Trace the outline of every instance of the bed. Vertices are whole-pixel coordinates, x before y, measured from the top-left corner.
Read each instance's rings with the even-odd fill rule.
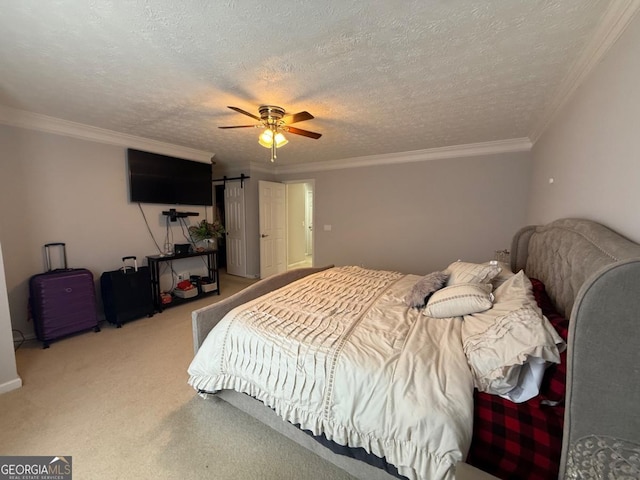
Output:
[[[337,454],[318,440],[318,419],[287,408],[257,388],[234,379],[218,378],[211,384],[190,367],[190,382],[204,397],[214,394],[257,418],[360,479],[393,479],[399,474],[411,478],[455,478],[460,479],[527,478],[512,472],[509,458],[527,457],[532,465],[541,451],[534,443],[544,433],[546,446],[557,459],[549,466],[562,478],[600,478],[596,476],[581,476],[584,469],[597,472],[615,469],[631,472],[638,468],[640,417],[638,410],[640,374],[637,368],[640,359],[634,338],[638,333],[637,314],[640,310],[640,301],[636,293],[640,284],[640,247],[598,223],[579,219],[562,219],[547,225],[525,227],[514,235],[511,252],[510,279],[522,270],[531,286],[538,308],[545,310],[545,320],[557,318],[552,331],[543,325],[561,357],[555,358],[551,346],[539,395],[517,404],[495,394],[473,390],[477,370],[471,375],[458,365],[452,367],[456,380],[446,380],[447,394],[459,408],[449,415],[459,421],[437,424],[444,446],[437,445],[432,456],[441,463],[424,467],[420,458],[415,469],[402,468],[391,472],[345,455]],[[235,320],[223,319],[231,311],[243,310],[289,288],[329,279],[344,273],[341,267],[295,270],[260,281],[232,297],[193,312],[193,328],[196,359],[213,327],[224,322],[225,338]],[[394,462],[404,456],[422,457],[425,453],[419,449],[409,453],[385,450],[376,439],[356,437],[342,427],[330,429],[324,440],[340,443],[352,440],[369,453],[388,454]],[[415,279],[383,272],[367,288],[377,298],[398,298]],[[438,325],[439,334],[431,340],[438,344],[473,324],[472,318],[462,314]],[[509,412],[494,413],[497,400],[519,411],[526,409],[533,432],[527,442],[520,439],[522,424],[514,421]],[[400,322],[395,330],[385,332],[390,348],[396,343],[410,343],[410,338],[428,338],[417,334],[403,335]],[[412,362],[396,353],[388,354],[398,359],[392,370],[422,371],[421,361]],[[350,348],[357,352],[367,343],[367,335],[355,333],[359,340],[348,345],[339,341],[341,355]],[[357,321],[369,326],[368,331],[385,328],[369,317],[369,309]],[[331,379],[342,367],[336,367],[336,355],[328,354],[330,369],[326,378]],[[602,451],[616,451],[616,465],[602,460]],[[384,400],[373,396],[368,401],[379,408],[382,417],[389,407],[379,407]],[[460,351],[453,348],[441,354],[460,362]],[[294,379],[301,372],[306,375],[304,365],[296,365],[288,374]],[[487,436],[476,430],[484,420],[493,431]],[[223,340],[213,339],[214,351],[228,349]],[[448,447],[449,436],[462,445],[459,449]],[[431,399],[438,397],[439,393],[419,390]],[[423,323],[416,320],[421,313],[415,310],[411,325]],[[530,442],[531,455],[522,451],[522,445]],[[289,393],[294,396],[305,390],[294,386]],[[346,410],[359,410],[362,405],[350,403]],[[338,389],[356,379],[337,381]],[[356,392],[369,392],[366,386],[355,386]],[[553,427],[546,431],[539,423],[550,423]],[[321,403],[320,407],[332,410],[335,406]],[[557,398],[546,398],[548,389]],[[545,411],[545,418],[535,416],[540,411]],[[465,355],[469,342],[463,342]],[[383,282],[378,291],[375,282]]]

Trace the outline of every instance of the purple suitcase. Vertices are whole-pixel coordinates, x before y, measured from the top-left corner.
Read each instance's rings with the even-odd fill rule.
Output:
[[[50,341],[75,333],[91,329],[99,332],[95,286],[92,272],[82,268],[68,269],[66,263],[65,243],[51,243],[45,245],[48,272],[32,276],[29,283],[31,315],[34,321],[35,331],[37,339],[43,343],[43,348],[48,348]],[[62,258],[63,268],[52,270],[51,265],[50,248],[59,245],[62,249]]]

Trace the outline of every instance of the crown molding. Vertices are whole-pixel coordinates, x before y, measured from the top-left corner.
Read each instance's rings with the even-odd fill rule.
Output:
[[[557,91],[551,102],[545,110],[542,116],[536,123],[528,136],[534,145],[585,79],[618,39],[640,9],[640,0],[616,0],[610,4],[600,24],[578,59],[574,64]]]
[[[290,165],[265,165],[251,161],[249,166],[251,170],[268,174],[286,174],[312,172],[393,164],[417,162],[523,151],[529,151],[533,143],[527,138],[514,139],[395,153],[350,158],[320,162]],[[0,105],[0,124],[29,129],[101,143],[121,146],[208,162],[213,159],[214,154],[208,152],[90,126]]]
[[[530,151],[533,143],[527,138],[518,138],[514,139],[436,148],[405,152],[358,157],[322,162],[292,165],[276,166],[275,173],[280,174],[287,174],[313,172],[351,168],[366,167],[438,160],[450,158],[458,158],[514,152]]]
[[[143,150],[161,154],[187,158],[206,162],[210,162],[215,157],[213,153],[158,141],[73,122],[57,118],[0,105],[0,124],[39,131],[101,143]]]

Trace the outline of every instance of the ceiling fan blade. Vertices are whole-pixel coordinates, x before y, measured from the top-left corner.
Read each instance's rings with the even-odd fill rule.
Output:
[[[251,117],[259,121],[261,120],[260,117],[257,116],[239,108],[237,107],[229,106],[227,107],[237,112]]]
[[[299,122],[313,119],[315,117],[307,111],[303,111],[298,113],[285,115],[282,120],[286,124],[290,124]]]
[[[256,127],[256,125],[255,125],[242,125],[238,126],[220,126],[217,128],[224,129],[243,128]]]
[[[309,138],[318,139],[322,136],[322,134],[301,129],[296,128],[296,127],[285,126],[281,128],[290,133],[291,133],[304,136]]]

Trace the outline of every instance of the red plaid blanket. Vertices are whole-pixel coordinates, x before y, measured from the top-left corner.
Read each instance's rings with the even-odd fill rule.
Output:
[[[467,459],[468,463],[496,476],[504,480],[555,480],[558,475],[562,441],[566,368],[566,351],[561,356],[561,364],[552,366],[547,369],[541,388],[540,394],[527,402],[517,404],[497,396],[476,391],[474,397],[475,402],[473,440]],[[567,341],[568,320],[556,312],[542,282],[531,278],[537,302],[544,313],[563,339]]]

